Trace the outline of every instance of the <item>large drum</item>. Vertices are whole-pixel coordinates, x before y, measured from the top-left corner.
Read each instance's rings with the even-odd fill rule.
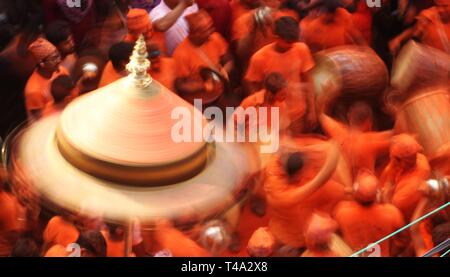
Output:
[[[437,49],[412,41],[403,47],[396,59],[393,66],[391,82],[392,87],[397,89],[404,95],[403,99],[409,97],[425,88],[434,87],[438,87],[446,84],[448,81],[450,70],[450,55],[447,54]]]
[[[383,62],[374,51],[367,47],[355,46],[343,46],[325,50],[315,54],[316,66],[312,73],[313,82],[315,87],[318,110],[327,112],[328,108],[340,97],[352,99],[369,99],[377,97],[385,90],[388,84],[388,70]]]
[[[438,89],[422,93],[419,95],[412,98],[403,104],[397,111],[396,126],[395,128],[397,132],[406,132],[416,134],[419,142],[423,147],[426,155],[431,156],[436,153],[436,151],[450,141],[450,99],[448,91],[445,89]]]

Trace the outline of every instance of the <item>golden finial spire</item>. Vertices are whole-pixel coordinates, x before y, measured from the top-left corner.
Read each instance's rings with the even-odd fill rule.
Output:
[[[152,81],[152,77],[148,74],[148,70],[150,67],[150,61],[147,59],[148,55],[145,40],[143,35],[141,35],[136,42],[133,52],[132,56],[130,57],[130,61],[127,65],[126,68],[130,74],[130,76],[137,88],[144,88],[149,86]]]

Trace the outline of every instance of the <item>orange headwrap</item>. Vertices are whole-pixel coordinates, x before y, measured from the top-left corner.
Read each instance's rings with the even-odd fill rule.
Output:
[[[333,233],[337,231],[338,225],[329,215],[321,213],[316,213],[311,216],[310,222],[305,232],[305,238],[306,246],[310,249],[315,249],[319,246],[329,244]]]
[[[357,183],[354,196],[356,200],[362,203],[370,203],[376,200],[378,185],[378,180],[374,174],[368,170],[361,170],[358,174],[357,179]]]
[[[39,38],[29,45],[28,49],[38,62],[42,62],[44,60],[48,57],[52,55],[56,52],[58,52],[57,48],[51,43],[45,39],[43,38]]]
[[[399,134],[401,135],[394,136],[391,143],[390,152],[391,157],[393,157],[406,158],[416,154],[422,150],[423,149],[421,145],[417,142],[415,138],[410,135],[406,134]]]
[[[130,9],[127,15],[127,20],[129,35],[135,40],[139,37],[142,33],[146,39],[150,39],[153,34],[153,28],[148,14],[146,10],[142,9]]]
[[[199,11],[185,16],[185,18],[188,23],[191,30],[194,29],[199,29],[203,27],[209,26],[213,21],[211,17],[206,11],[202,10]]]
[[[264,227],[265,228],[260,228],[255,231],[251,237],[248,243],[247,250],[250,255],[254,257],[268,257],[273,253],[275,245],[275,239],[273,235],[269,232],[268,228]]]

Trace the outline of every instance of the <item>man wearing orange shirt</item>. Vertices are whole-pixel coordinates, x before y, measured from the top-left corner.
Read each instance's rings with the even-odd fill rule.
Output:
[[[435,6],[428,9],[424,10],[418,15],[416,24],[391,41],[389,44],[390,51],[395,54],[400,48],[403,42],[404,42],[411,38],[418,38],[422,43],[438,49],[450,54],[450,0],[434,0]]]
[[[340,6],[339,0],[323,0],[321,4],[320,14],[317,18],[314,14],[312,19],[308,16],[302,20],[300,25],[301,33],[301,40],[305,42],[311,49],[313,53],[326,49],[338,46],[352,44],[367,44],[357,28],[354,26],[353,22],[352,15]]]
[[[345,241],[355,252],[360,250],[381,239],[404,226],[405,221],[400,210],[393,205],[389,204],[380,204],[376,202],[378,190],[378,179],[369,171],[361,171],[358,175],[354,189],[354,201],[344,201],[338,204],[334,213],[334,217],[338,223],[341,232]],[[406,245],[408,233],[403,232],[380,244],[381,256],[385,257],[389,257],[398,255]]]
[[[201,75],[201,71],[206,68],[215,72],[226,79],[233,66],[233,61],[226,42],[218,33],[214,32],[213,22],[210,16],[205,11],[200,11],[185,17],[189,25],[189,36],[178,46],[173,55],[175,62],[177,73],[175,84],[176,89],[180,94],[205,93],[209,90]]]
[[[126,66],[129,62],[130,57],[132,53],[134,45],[129,42],[119,42],[111,47],[109,51],[109,57],[110,61],[106,65],[104,69],[100,80],[99,87],[103,87],[123,77],[127,76]]]
[[[175,91],[174,82],[175,84],[176,72],[175,61],[171,58],[166,57],[162,56],[159,46],[153,43],[148,46],[149,59],[151,63],[151,68],[150,66],[149,73],[153,79],[159,82],[166,87],[172,91]]]
[[[295,248],[301,248],[305,246],[305,231],[309,220],[315,210],[320,210],[324,212],[331,213],[335,205],[344,198],[344,187],[340,184],[330,180],[337,166],[339,154],[339,148],[337,144],[332,143],[328,151],[327,159],[319,173],[315,176],[309,165],[305,163],[306,158],[304,154],[300,152],[296,152],[279,156],[275,156],[266,167],[264,185],[268,206],[272,211],[269,223],[269,230],[280,243]]]
[[[390,149],[390,161],[388,165],[385,169],[380,178],[381,184],[384,190],[383,195],[383,200],[387,203],[391,203],[401,210],[406,220],[410,220],[416,207],[420,200],[421,196],[419,189],[420,185],[428,179],[430,175],[430,167],[427,158],[419,152],[423,149],[412,136],[406,134],[402,134],[392,138]]]
[[[352,172],[354,178],[360,169],[367,169],[374,172],[377,158],[383,154],[388,154],[390,143],[390,139],[392,135],[392,131],[378,132],[372,131],[373,119],[373,114],[370,106],[363,102],[357,102],[352,104],[347,115],[349,127],[324,114],[320,116],[321,125],[327,135],[341,144],[344,156]]]
[[[49,91],[49,87],[52,80],[61,74],[68,74],[67,70],[60,66],[61,61],[61,57],[56,47],[46,40],[42,38],[39,38],[29,46],[29,50],[36,60],[38,64],[35,70],[28,80],[24,91],[26,107],[29,119],[31,120],[39,118],[42,111],[46,104],[51,101],[51,96]]]
[[[301,91],[305,94],[305,102],[298,104],[307,108],[305,119],[305,125],[307,129],[313,128],[316,122],[315,99],[314,93],[307,72],[311,70],[315,64],[312,56],[307,45],[303,43],[297,42],[299,37],[299,29],[298,22],[291,17],[284,16],[275,21],[275,33],[277,36],[276,42],[270,44],[264,47],[254,54],[251,59],[250,64],[245,77],[245,81],[248,86],[248,90],[251,94],[261,89],[264,79],[272,72],[279,72],[291,87],[302,87]]]
[[[43,234],[44,244],[45,242],[44,249],[46,251],[55,245],[60,245],[64,247],[68,245],[77,241],[79,234],[79,230],[74,226],[75,217],[71,215],[65,215],[61,216],[54,216],[48,223]]]

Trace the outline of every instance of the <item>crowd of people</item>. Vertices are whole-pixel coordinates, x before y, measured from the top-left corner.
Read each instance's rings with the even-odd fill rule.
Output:
[[[228,255],[328,257],[350,256],[450,200],[450,186],[444,181],[441,189],[433,189],[428,180],[435,178],[435,173],[414,134],[397,134],[392,131],[395,115],[389,113],[377,101],[351,100],[343,109],[331,114],[323,114],[317,104],[311,72],[316,66],[314,55],[318,52],[340,46],[356,45],[372,48],[391,71],[394,58],[408,40],[413,39],[450,55],[450,0],[381,0],[381,7],[369,7],[364,0],[83,0],[80,7],[69,6],[66,0],[0,1],[0,82],[2,86],[0,106],[0,137],[4,138],[22,121],[32,122],[62,109],[75,98],[129,75],[126,69],[136,41],[142,34],[145,39],[152,78],[188,101],[196,97],[207,99],[212,92],[222,96],[220,104],[215,97],[209,105],[252,107],[279,107],[282,115],[280,132],[289,138],[291,150],[274,154],[256,179],[255,189],[244,206],[251,210],[249,217],[265,218],[264,224],[248,226],[243,214],[239,226],[232,231]],[[221,255],[199,242],[200,232],[195,226],[181,228],[178,223],[164,220],[153,223],[150,231],[142,229],[136,221],[131,235],[127,226],[104,222],[101,217],[60,213],[56,215],[34,204],[26,203],[11,191],[12,177],[3,168],[0,173],[0,256],[31,257],[35,256],[64,257],[72,254],[74,243],[80,246],[80,255],[99,257],[138,256],[200,256]],[[450,209],[447,208],[380,244],[382,257],[420,256],[450,237]],[[312,159],[301,149],[317,145],[323,158]],[[342,160],[350,167],[350,177],[346,179],[339,174]],[[239,232],[251,228],[248,237]],[[450,176],[450,171],[443,171],[439,176]]]

